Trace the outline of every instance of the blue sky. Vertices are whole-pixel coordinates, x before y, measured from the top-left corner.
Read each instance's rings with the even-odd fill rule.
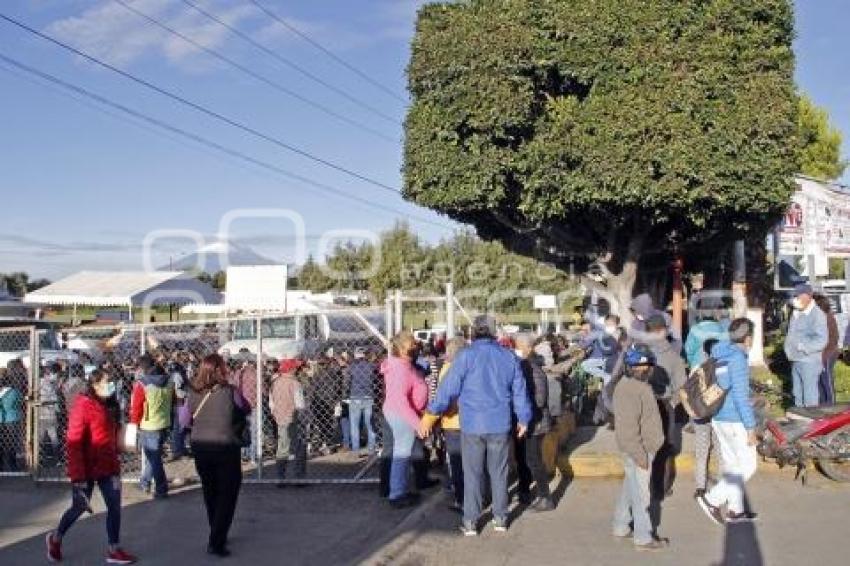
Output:
[[[206,241],[215,240],[223,214],[238,208],[287,208],[304,217],[308,251],[320,253],[318,237],[329,230],[374,231],[388,228],[404,213],[413,227],[428,242],[448,236],[457,225],[378,188],[323,167],[182,107],[0,22],[0,52],[134,108],[269,163],[399,211],[376,210],[323,192],[122,118],[118,119],[0,66],[0,188],[4,203],[0,234],[0,271],[25,270],[36,276],[56,278],[81,269],[141,268],[141,242],[151,230],[185,229],[197,232]],[[131,0],[132,5],[287,88],[379,131],[380,137],[337,120],[223,64],[134,15],[111,0],[14,0],[3,2],[0,11],[120,67],[287,142],[393,187],[400,187],[401,137],[404,104],[349,72],[243,0],[196,0],[199,4],[252,37],[384,115],[380,117],[314,83],[233,36],[177,0]],[[404,73],[418,0],[308,1],[261,0],[266,5],[405,100]],[[817,103],[826,107],[847,138],[850,133],[850,60],[840,54],[850,52],[846,32],[850,6],[845,0],[804,0],[796,2],[798,23],[798,83]],[[232,236],[265,255],[288,262],[294,260],[292,224],[278,219],[244,218],[234,222]],[[153,262],[192,251],[194,244],[186,239],[161,240]]]

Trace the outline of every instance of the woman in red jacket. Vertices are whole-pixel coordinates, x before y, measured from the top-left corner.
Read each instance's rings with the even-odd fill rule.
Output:
[[[47,558],[52,562],[58,562],[62,560],[61,547],[62,539],[74,523],[85,511],[92,512],[90,502],[94,484],[98,485],[107,509],[106,524],[109,544],[106,559],[108,564],[133,564],[137,559],[120,548],[119,543],[121,504],[121,488],[118,434],[120,423],[120,409],[115,396],[116,384],[105,371],[98,369],[91,374],[86,391],[77,397],[69,416],[66,439],[67,453],[67,472],[72,485],[72,505],[63,515],[56,530],[46,535]]]

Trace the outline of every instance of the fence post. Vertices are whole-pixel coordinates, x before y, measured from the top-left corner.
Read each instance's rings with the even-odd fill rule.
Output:
[[[38,401],[40,385],[40,352],[39,331],[33,326],[30,330],[30,347],[29,392],[27,398],[27,419],[25,452],[27,452],[27,461],[33,479],[37,478],[39,465],[39,428],[38,424],[39,418],[39,405]]]
[[[394,335],[393,322],[393,299],[388,295],[385,301],[385,333],[387,341],[391,340],[392,336]]]
[[[446,285],[446,315],[447,339],[450,339],[456,336],[455,325],[455,307],[453,283],[449,282]]]
[[[257,475],[257,480],[262,480],[263,476],[264,428],[263,393],[264,382],[263,367],[263,350],[262,315],[256,319],[257,329],[257,348],[256,395],[253,421],[255,426],[254,449],[256,457]]]
[[[402,289],[395,289],[395,324],[394,331],[397,333],[404,329],[403,322],[403,304]]]

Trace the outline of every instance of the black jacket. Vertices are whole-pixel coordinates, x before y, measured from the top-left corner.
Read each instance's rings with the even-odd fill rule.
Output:
[[[551,419],[548,401],[548,379],[542,368],[542,358],[536,354],[532,354],[529,358],[521,360],[521,365],[532,407],[532,418],[529,424],[528,435],[542,435],[548,433],[551,429]]]

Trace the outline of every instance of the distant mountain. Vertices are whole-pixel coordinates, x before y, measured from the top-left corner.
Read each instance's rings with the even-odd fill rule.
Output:
[[[261,255],[248,247],[224,241],[218,241],[207,245],[190,254],[176,259],[170,264],[160,267],[161,270],[188,271],[198,270],[213,274],[219,271],[225,271],[228,266],[267,265],[273,265],[281,263]]]

